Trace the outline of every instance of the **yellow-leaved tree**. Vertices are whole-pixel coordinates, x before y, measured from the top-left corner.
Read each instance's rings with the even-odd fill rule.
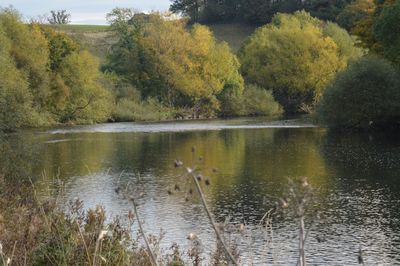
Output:
[[[108,61],[104,69],[117,74],[137,88],[144,98],[154,97],[163,104],[172,107],[181,107],[190,108],[195,115],[212,116],[220,109],[220,102],[217,96],[225,90],[233,90],[240,94],[243,89],[243,80],[239,70],[240,66],[237,58],[230,50],[226,43],[218,43],[211,32],[207,27],[199,25],[188,26],[185,20],[170,19],[159,13],[147,14],[136,13],[128,9],[115,9],[107,16],[119,41],[112,47],[108,56]]]
[[[211,31],[205,26],[195,25],[188,31],[185,21],[179,20],[170,21],[162,19],[159,15],[151,15],[151,21],[144,26],[144,38],[146,45],[152,49],[158,60],[158,64],[157,68],[162,72],[166,80],[169,92],[168,93],[169,101],[173,101],[177,97],[183,97],[186,103],[194,106],[199,112],[209,115],[219,109],[219,103],[216,96],[224,90],[227,85],[234,86],[239,91],[243,91],[243,81],[239,71],[239,63],[235,55],[231,53],[229,46],[225,43],[217,43]]]
[[[335,24],[323,22],[310,16],[307,12],[302,11],[292,14],[277,14],[271,23],[258,29],[243,46],[239,56],[242,67],[242,72],[246,80],[272,90],[275,97],[282,105],[287,113],[293,113],[301,111],[309,111],[320,98],[325,87],[333,78],[338,71],[346,67],[348,60],[357,58],[363,54],[360,49],[354,47],[354,40],[343,30]]]

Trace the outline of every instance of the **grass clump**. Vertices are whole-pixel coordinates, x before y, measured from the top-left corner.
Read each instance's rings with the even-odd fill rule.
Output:
[[[164,120],[173,119],[175,113],[173,109],[164,106],[156,100],[154,98],[150,98],[145,101],[137,101],[129,99],[121,99],[116,105],[114,112],[112,116],[114,120],[118,122],[137,121],[157,121]]]

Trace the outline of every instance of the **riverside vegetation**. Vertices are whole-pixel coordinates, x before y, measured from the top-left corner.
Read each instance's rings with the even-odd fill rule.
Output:
[[[375,71],[373,66],[360,69],[372,82],[351,86],[355,93],[334,89],[337,82],[352,84],[343,78],[347,75],[337,73],[350,72],[367,64],[380,65],[372,61],[386,60],[394,79],[398,79],[399,53],[399,41],[394,33],[398,31],[400,1],[369,2],[359,0],[343,7],[335,19],[339,24],[315,18],[305,11],[296,11],[291,14],[278,13],[271,16],[270,23],[258,28],[244,43],[235,56],[227,43],[217,41],[207,26],[188,23],[186,19],[177,19],[160,13],[144,14],[128,9],[115,8],[107,16],[113,41],[102,63],[79,43],[62,31],[62,27],[49,26],[37,23],[24,24],[18,12],[9,7],[0,10],[1,65],[0,76],[1,131],[10,131],[23,127],[47,126],[62,123],[94,123],[110,121],[160,120],[203,117],[261,115],[272,116],[282,114],[313,113],[316,109],[319,120],[331,127],[370,128],[387,125],[397,127],[399,104],[395,100],[390,110],[379,110],[377,115],[365,115],[365,120],[349,123],[331,123],[333,118],[327,117],[330,108],[337,109],[341,103],[340,93],[345,93],[355,101],[360,90],[370,95],[349,110],[342,110],[344,117],[351,117],[356,108],[361,113],[366,106],[375,106],[377,87],[364,88],[387,78],[385,71]],[[179,0],[174,2],[170,10],[194,16],[183,7],[177,9]],[[396,99],[399,90],[397,84],[395,89],[390,89],[389,96]],[[325,91],[329,99],[323,100]],[[198,21],[192,17],[190,21]]]
[[[316,117],[332,128],[369,128],[398,127],[400,119],[400,83],[399,79],[400,45],[400,0],[377,1],[355,0],[338,11],[333,5],[336,23],[327,21],[313,9],[297,11],[302,8],[280,9],[268,9],[271,15],[265,20],[254,19],[261,24],[269,22],[255,31],[245,42],[237,55],[233,54],[228,45],[217,41],[208,27],[190,22],[201,22],[200,15],[179,7],[179,1],[174,1],[171,9],[191,16],[189,22],[185,19],[174,20],[162,14],[155,13],[147,15],[127,9],[114,9],[108,16],[115,39],[103,64],[70,36],[49,26],[36,23],[24,24],[19,13],[11,8],[2,8],[0,14],[0,131],[11,131],[25,127],[45,126],[63,123],[94,123],[112,121],[158,120],[179,118],[248,115],[272,115],[316,112]],[[80,201],[73,202],[68,213],[58,207],[57,200],[42,200],[35,194],[34,183],[20,169],[1,167],[0,172],[0,231],[1,235],[0,260],[3,264],[69,264],[77,262],[94,265],[137,264],[158,263],[150,255],[157,247],[158,237],[148,237],[141,229],[141,235],[151,247],[143,249],[133,237],[129,228],[138,216],[131,212],[126,219],[126,226],[118,219],[107,225],[103,209],[83,211]],[[299,264],[305,264],[304,198],[289,190],[293,196],[300,224],[299,243]],[[169,254],[156,258],[164,264],[181,265],[184,257],[175,245]],[[236,261],[234,254],[228,252],[221,237],[219,241],[222,246],[216,264]],[[194,250],[187,253],[195,263],[199,263],[198,253]],[[9,154],[10,162],[23,159],[23,155],[13,155],[10,149]],[[307,182],[301,181],[300,190],[308,187]],[[281,205],[286,206],[289,200],[283,199]],[[274,13],[288,10],[290,14]],[[213,225],[217,235],[220,229]]]

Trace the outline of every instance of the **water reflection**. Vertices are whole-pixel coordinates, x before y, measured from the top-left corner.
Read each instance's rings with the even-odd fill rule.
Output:
[[[227,217],[234,224],[247,223],[255,241],[250,250],[244,240],[242,244],[242,258],[255,257],[257,263],[261,259],[280,264],[294,264],[296,259],[296,225],[290,217],[282,217],[274,220],[275,246],[273,250],[264,248],[265,244],[262,233],[257,226],[258,221],[285,189],[287,178],[307,176],[314,187],[318,188],[315,207],[321,210],[321,219],[315,224],[308,242],[308,259],[311,264],[357,264],[357,254],[360,244],[365,249],[366,263],[389,263],[400,262],[398,257],[400,244],[400,180],[400,140],[394,137],[327,133],[325,129],[298,126],[286,127],[260,127],[260,121],[254,121],[254,126],[248,121],[230,123],[228,128],[223,122],[213,122],[211,130],[207,130],[207,125],[197,126],[195,131],[186,130],[188,125],[183,123],[185,130],[179,130],[180,124],[173,124],[174,132],[162,130],[173,125],[151,124],[151,133],[133,129],[135,124],[112,125],[112,130],[95,130],[91,134],[90,127],[80,127],[76,130],[59,130],[47,132],[25,132],[11,137],[7,140],[12,149],[1,149],[3,165],[25,164],[23,168],[38,179],[37,185],[52,182],[54,176],[66,181],[68,198],[78,197],[84,200],[87,207],[94,207],[97,203],[105,206],[111,216],[127,212],[131,206],[114,191],[119,184],[134,182],[145,194],[140,203],[140,209],[147,229],[155,233],[161,228],[167,231],[164,242],[167,247],[174,241],[184,246],[188,244],[186,237],[188,233],[195,232],[200,236],[207,252],[213,252],[214,240],[205,215],[197,198],[192,198],[186,203],[182,194],[168,195],[167,190],[178,182],[184,187],[185,182],[173,165],[174,159],[180,159],[188,165],[196,164],[202,167],[204,175],[210,176],[211,186],[203,188],[218,221],[224,221]],[[15,155],[12,163],[4,163],[10,156],[10,150],[25,157]],[[194,145],[196,149],[195,157],[190,150]],[[204,158],[201,164],[197,161],[200,155]],[[219,168],[217,173],[212,172],[212,168]],[[317,237],[325,240],[318,244]],[[124,128],[120,133],[117,128]]]

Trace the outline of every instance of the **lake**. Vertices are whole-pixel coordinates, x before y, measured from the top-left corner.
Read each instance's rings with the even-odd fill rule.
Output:
[[[181,169],[174,168],[174,160],[179,159],[188,167],[199,166],[204,177],[209,177],[211,185],[202,187],[213,214],[218,222],[225,222],[228,238],[237,245],[243,265],[274,263],[278,265],[294,265],[297,259],[298,229],[296,221],[290,213],[281,212],[272,218],[272,234],[258,225],[265,212],[271,209],[288,188],[288,178],[306,177],[314,190],[312,210],[319,215],[306,218],[306,226],[312,225],[306,245],[307,262],[312,265],[358,265],[357,256],[361,247],[365,263],[387,265],[400,264],[400,136],[393,133],[370,134],[360,133],[332,133],[305,120],[295,119],[276,121],[259,118],[244,119],[150,123],[122,123],[66,127],[36,130],[27,130],[8,137],[9,150],[2,149],[2,165],[11,166],[34,178],[35,185],[39,192],[45,194],[45,187],[61,182],[65,184],[65,201],[81,198],[87,208],[103,204],[109,217],[126,214],[132,207],[129,201],[115,191],[119,187],[131,186],[129,193],[142,194],[138,200],[138,209],[146,232],[156,234],[162,229],[165,233],[160,246],[166,250],[176,241],[183,251],[192,245],[186,237],[191,233],[196,234],[201,242],[204,254],[212,254],[215,249],[215,238],[198,196],[186,193],[193,187]],[[241,223],[246,224],[246,230],[240,233],[237,229]],[[175,191],[175,185],[179,186],[180,191]]]

